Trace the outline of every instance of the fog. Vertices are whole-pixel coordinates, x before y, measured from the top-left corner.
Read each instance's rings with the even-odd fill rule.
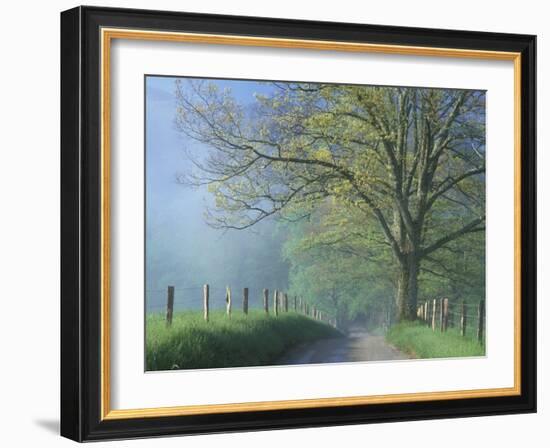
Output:
[[[176,131],[174,125],[175,103],[173,94],[174,78],[148,77],[146,95],[146,279],[146,305],[148,311],[161,311],[166,306],[167,286],[175,286],[175,310],[198,309],[202,303],[202,288],[205,283],[210,285],[210,303],[212,308],[221,308],[225,302],[225,286],[231,287],[235,307],[239,305],[244,287],[249,287],[250,307],[260,307],[262,288],[269,288],[271,297],[273,289],[286,289],[288,281],[288,265],[281,255],[281,250],[285,237],[285,227],[271,219],[246,230],[218,230],[207,225],[204,214],[205,209],[212,199],[205,187],[192,188],[176,182],[178,173],[188,170],[190,163],[185,151],[191,148],[195,154],[208,150]],[[253,101],[252,91],[233,89],[242,101]]]

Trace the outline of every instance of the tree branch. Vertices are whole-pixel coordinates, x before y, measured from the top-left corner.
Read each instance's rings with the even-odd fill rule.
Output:
[[[456,239],[468,233],[475,231],[479,231],[478,225],[484,222],[484,217],[482,218],[478,218],[472,221],[460,229],[449,234],[441,238],[429,246],[425,248],[420,250],[420,257],[423,258],[429,254],[440,248],[447,243]]]

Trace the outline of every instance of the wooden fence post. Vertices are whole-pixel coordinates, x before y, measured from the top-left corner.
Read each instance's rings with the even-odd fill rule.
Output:
[[[174,286],[168,286],[167,291],[167,299],[166,320],[166,324],[167,326],[171,326],[173,317],[174,295]]]
[[[248,306],[249,290],[246,286],[243,290],[243,311],[246,316],[248,313]]]
[[[439,299],[439,328],[442,333],[443,331],[443,313],[444,315],[443,308],[443,298]]]
[[[231,291],[229,286],[226,286],[226,313],[229,318],[231,318],[231,310],[232,304],[231,295]]]
[[[288,312],[288,294],[286,293],[284,293],[284,311],[287,312]]]
[[[274,290],[273,303],[273,311],[275,316],[278,316],[278,291],[276,290]]]
[[[424,320],[426,323],[426,325],[430,325],[428,324],[429,320],[429,302],[427,301],[425,301],[424,306]]]
[[[479,303],[478,308],[478,321],[477,334],[477,338],[480,344],[484,343],[483,342],[484,336],[484,326],[485,306],[485,302],[482,298]]]
[[[443,311],[442,328],[442,332],[446,332],[448,328],[448,321],[449,315],[448,310],[449,306],[449,302],[448,298],[444,298],[443,300],[442,307]]]
[[[297,310],[297,297],[295,294],[294,299],[293,306],[295,313]]]
[[[431,318],[432,324],[431,322],[432,330],[433,331],[435,331],[436,325],[436,319],[437,303],[437,299],[433,299],[432,316],[432,320]]]
[[[460,333],[463,338],[466,334],[467,321],[466,306],[464,300],[463,300],[461,304],[461,308],[460,329]]]
[[[209,285],[205,284],[203,288],[203,301],[204,319],[207,323],[209,320]]]
[[[264,310],[266,314],[269,314],[269,290],[264,288],[263,291],[263,304]]]

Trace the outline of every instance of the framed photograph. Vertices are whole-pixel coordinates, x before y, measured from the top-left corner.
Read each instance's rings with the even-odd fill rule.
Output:
[[[61,13],[61,117],[62,225],[61,434],[76,441],[536,412],[535,36],[88,7],[79,7]]]

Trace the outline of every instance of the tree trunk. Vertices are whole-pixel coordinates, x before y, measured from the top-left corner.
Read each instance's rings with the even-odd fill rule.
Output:
[[[398,322],[406,320],[414,320],[416,316],[418,285],[419,260],[415,252],[410,252],[403,257],[404,259],[398,264],[399,268],[397,282],[397,295],[396,299],[397,307],[397,318]]]

